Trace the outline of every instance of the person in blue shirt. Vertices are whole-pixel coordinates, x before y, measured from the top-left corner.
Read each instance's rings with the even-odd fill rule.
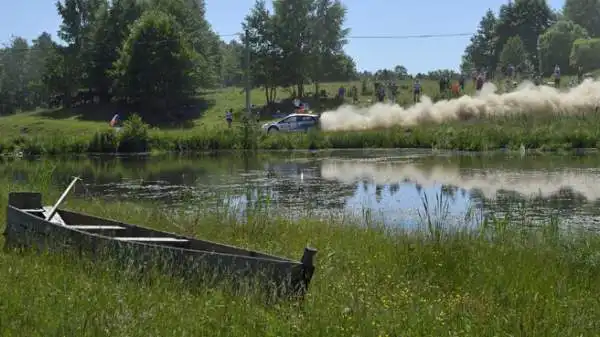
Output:
[[[419,79],[416,79],[413,86],[413,102],[415,103],[420,102],[420,98],[422,91],[421,83],[420,83]]]

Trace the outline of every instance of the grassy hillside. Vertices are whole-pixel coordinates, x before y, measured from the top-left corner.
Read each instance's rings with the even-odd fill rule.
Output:
[[[14,138],[19,136],[47,134],[59,132],[63,135],[84,135],[97,130],[105,129],[115,112],[120,112],[123,117],[127,117],[128,113],[135,112],[142,114],[147,122],[167,132],[181,131],[181,129],[198,130],[204,127],[227,127],[223,116],[228,109],[234,109],[237,117],[241,116],[245,109],[245,93],[243,88],[226,88],[219,90],[206,92],[199,99],[194,102],[195,108],[180,113],[161,116],[145,116],[143,111],[126,111],[114,105],[90,105],[67,109],[41,110],[0,117],[0,135],[4,138]],[[320,89],[327,91],[329,98],[317,102],[312,98],[305,98],[313,110],[319,112],[336,107],[342,102],[336,102],[332,99],[341,85],[350,90],[355,84],[360,92],[361,82],[335,83],[322,84]],[[400,81],[398,103],[404,105],[412,105],[412,81]],[[277,98],[282,101],[281,106],[281,112],[291,112],[291,92],[284,89],[279,89]],[[437,81],[423,81],[424,94],[433,97],[439,97],[439,92]],[[262,89],[254,89],[251,94],[251,103],[260,108],[265,104],[265,95]],[[370,100],[374,100],[373,96],[360,96],[360,104],[368,104]],[[270,114],[262,114],[261,119],[271,119]],[[305,89],[310,93],[315,89],[310,85]],[[473,93],[473,88],[471,84],[467,89],[468,93]],[[351,98],[347,98],[346,102],[351,103]],[[240,122],[238,117],[235,122]]]
[[[548,116],[543,120],[529,116],[526,122],[520,118],[495,118],[493,122],[487,119],[465,123],[459,121],[442,124],[421,125],[408,129],[398,128],[360,132],[328,132],[313,134],[280,135],[274,138],[258,134],[254,125],[249,130],[241,120],[245,110],[245,92],[239,88],[226,88],[205,93],[184,110],[175,113],[151,114],[112,105],[90,105],[67,109],[41,110],[0,117],[0,152],[22,151],[30,154],[88,152],[134,152],[152,150],[189,151],[248,148],[283,149],[380,147],[408,147],[471,150],[485,150],[503,148],[519,148],[522,143],[525,147],[551,149],[581,147],[596,147],[598,117],[593,113],[583,119],[566,116]],[[345,102],[334,98],[340,85],[350,89],[355,85],[361,93],[361,83],[331,83],[322,85],[320,89],[326,91],[328,97],[317,100],[311,97],[303,99],[317,112],[333,109],[344,103],[352,103],[352,97],[347,97]],[[291,92],[283,89],[278,89],[277,104],[268,111],[262,110],[265,103],[264,91],[258,89],[251,92],[252,103],[263,113],[259,116],[262,121],[272,119],[272,111],[279,110],[283,113],[292,113]],[[152,127],[145,132],[143,123],[128,129],[129,133],[116,135],[108,126],[109,121],[117,111],[125,119],[133,113],[139,113]],[[399,85],[398,103],[405,106],[412,105],[412,81],[401,81]],[[423,81],[424,94],[436,99],[447,98],[439,93],[437,81]],[[229,130],[224,118],[227,109],[234,109],[234,128]],[[359,96],[359,105],[370,105],[375,97],[368,94]],[[470,80],[465,90],[468,95],[475,91]],[[308,85],[308,94],[315,89]],[[563,83],[567,84],[570,78],[565,78]],[[526,124],[534,125],[533,129]]]

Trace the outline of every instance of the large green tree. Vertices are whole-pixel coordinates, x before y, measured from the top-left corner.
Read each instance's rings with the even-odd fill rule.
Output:
[[[265,97],[268,104],[274,102],[276,95],[276,89],[278,85],[282,84],[280,73],[283,61],[283,50],[279,47],[277,33],[273,17],[266,7],[265,0],[258,0],[245,19],[242,25],[247,34],[242,40],[244,45],[248,46],[250,54],[250,64],[246,64],[245,50],[241,55],[241,63],[245,70],[250,72],[253,86],[258,87],[259,86],[265,88]]]
[[[566,0],[564,4],[563,11],[565,18],[583,27],[591,37],[600,37],[600,0]]]
[[[71,105],[71,101],[73,92],[79,89],[82,82],[87,82],[87,66],[90,61],[90,52],[93,42],[91,38],[93,28],[97,18],[98,11],[107,5],[107,0],[64,0],[64,2],[59,0],[56,3],[57,10],[62,20],[58,34],[61,39],[67,43],[68,48],[62,50],[61,53],[68,71],[61,76],[66,83],[62,85],[64,92],[63,104],[67,107]]]
[[[143,104],[147,107],[155,107],[162,108],[169,107],[180,99],[182,95],[191,93],[196,89],[198,73],[203,68],[197,68],[201,56],[194,51],[180,25],[173,16],[160,11],[146,11],[132,26],[130,34],[120,50],[118,59],[115,64],[114,75],[117,81],[121,94]]]
[[[199,62],[194,66],[203,71],[198,72],[199,77],[197,78],[199,86],[210,87],[216,86],[219,80],[221,56],[220,55],[220,38],[213,32],[211,27],[205,17],[205,5],[204,0],[149,0],[146,6],[147,10],[158,10],[171,15],[181,28],[182,32],[184,38],[191,43],[191,47],[198,56],[194,62]]]
[[[93,88],[99,96],[102,102],[108,102],[113,83],[110,73],[114,63],[119,57],[118,51],[127,37],[132,23],[136,21],[141,15],[144,10],[138,0],[112,0],[109,6],[100,7],[97,14],[96,24],[91,33],[93,45],[88,49],[90,57],[87,64],[88,82],[89,87]]]
[[[527,72],[532,70],[532,64],[529,59],[527,51],[523,42],[519,36],[514,36],[509,38],[503,47],[499,59],[499,65],[501,68],[505,68],[511,65],[515,66],[523,72]]]
[[[13,37],[8,48],[6,48],[0,53],[2,68],[2,75],[0,79],[0,85],[2,89],[2,110],[3,114],[12,113],[19,109],[27,108],[28,84],[30,76],[30,69],[28,63],[30,48],[28,41],[21,37]]]
[[[316,5],[314,0],[273,0],[274,14],[272,20],[275,33],[275,42],[281,53],[282,61],[280,64],[280,74],[282,85],[296,85],[296,95],[303,96],[305,83],[309,80],[313,70],[312,59],[313,41],[314,33],[313,29],[314,25],[311,21]]]
[[[500,9],[500,13],[496,30],[496,49],[497,61],[504,46],[511,37],[519,36],[522,41],[529,58],[530,64],[538,64],[538,38],[542,34],[555,22],[556,18],[555,14],[549,6],[546,0],[517,0],[507,5],[502,5]]]
[[[312,12],[309,17],[309,21],[311,24],[311,63],[312,65],[311,78],[315,85],[314,93],[319,93],[319,82],[325,80],[327,75],[327,70],[332,68],[332,65],[342,61],[339,57],[344,54],[343,47],[347,42],[346,38],[349,32],[349,28],[344,28],[344,22],[347,10],[339,0],[316,0]]]
[[[570,21],[561,20],[556,23],[547,30],[540,38],[540,51],[542,68],[544,73],[548,74],[552,72],[555,65],[559,65],[566,73],[570,70],[570,56],[572,47],[575,40],[588,37],[586,30],[582,27]]]
[[[497,19],[490,8],[481,19],[476,33],[471,39],[469,45],[466,47],[461,66],[461,70],[464,72],[469,72],[475,69],[486,69],[490,70],[495,67],[496,59],[496,40],[497,38],[496,33]]]

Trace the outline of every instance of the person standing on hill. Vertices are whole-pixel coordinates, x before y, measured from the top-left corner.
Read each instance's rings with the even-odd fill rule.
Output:
[[[231,128],[232,124],[233,117],[233,113],[232,109],[229,109],[226,113],[226,120],[229,128]]]
[[[413,101],[415,104],[419,102],[420,102],[420,98],[422,90],[421,84],[419,80],[420,79],[416,79],[413,86]]]
[[[338,98],[342,100],[346,99],[345,98],[346,90],[344,86],[340,86],[338,89]]]
[[[509,64],[507,68],[507,77],[512,80],[515,74],[515,69],[513,65],[511,64]]]
[[[476,89],[478,92],[481,91],[484,83],[484,78],[482,74],[479,74],[476,80]]]
[[[439,90],[440,94],[444,94],[446,91],[447,86],[446,81],[446,80],[445,76],[441,76],[439,80]]]
[[[377,97],[379,102],[383,103],[385,99],[386,94],[385,93],[385,88],[381,83],[378,87],[377,92]]]
[[[355,84],[352,88],[353,104],[357,104],[359,100],[358,90]]]
[[[583,79],[583,68],[580,64],[580,66],[578,66],[577,73],[578,83],[582,83]]]
[[[554,80],[555,86],[556,88],[560,88],[560,84],[561,72],[560,68],[558,64],[556,64],[554,70]]]
[[[465,87],[465,83],[466,79],[464,74],[461,74],[459,80],[459,85],[462,93],[463,91],[464,93]]]
[[[398,87],[395,81],[390,84],[390,90],[391,96],[390,98],[391,102],[395,104],[396,103],[396,99],[398,91]]]
[[[451,91],[453,97],[456,98],[460,96],[460,85],[458,81],[456,82],[453,81]]]

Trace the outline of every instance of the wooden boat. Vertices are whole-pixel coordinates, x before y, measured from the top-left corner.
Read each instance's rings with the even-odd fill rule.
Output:
[[[138,269],[142,271],[155,268],[172,275],[182,276],[186,281],[199,282],[227,280],[229,284],[241,284],[240,281],[246,280],[246,284],[257,285],[275,295],[298,296],[305,295],[314,272],[314,257],[317,250],[306,247],[300,262],[259,252],[142,227],[57,208],[77,180],[73,180],[54,207],[42,207],[42,194],[29,192],[13,192],[9,194],[5,233],[5,248],[30,248],[50,252],[74,252],[97,258],[102,256],[124,264],[130,269]]]

